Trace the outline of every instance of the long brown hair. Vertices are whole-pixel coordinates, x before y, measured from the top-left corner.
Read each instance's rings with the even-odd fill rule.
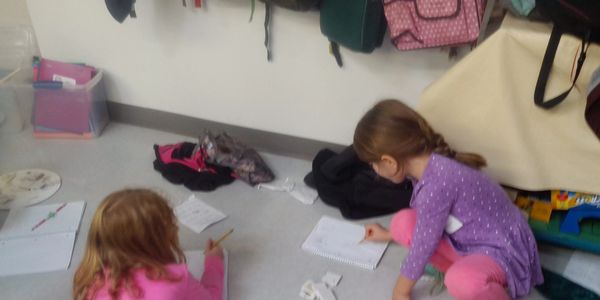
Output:
[[[449,157],[471,167],[478,169],[486,165],[485,159],[480,155],[472,153],[462,153],[454,151],[446,142],[442,136],[434,131],[424,118],[415,111],[403,103],[397,100],[383,100],[378,103],[365,114],[357,125],[354,135],[354,141],[353,146],[360,159],[366,162],[380,161],[382,155],[391,155],[399,162],[403,162],[410,158],[423,154],[436,153]]]
[[[147,277],[154,280],[165,279],[173,281],[178,280],[167,272],[165,265],[171,263],[182,263],[185,259],[178,240],[176,219],[172,210],[165,199],[155,192],[145,189],[125,189],[111,194],[104,199],[95,212],[88,234],[86,248],[83,259],[76,272],[73,283],[73,299],[86,299],[94,296],[98,289],[108,283],[108,291],[113,299],[117,299],[120,289],[124,289],[136,296],[141,296],[143,293],[133,280],[133,269],[140,268],[144,269]]]

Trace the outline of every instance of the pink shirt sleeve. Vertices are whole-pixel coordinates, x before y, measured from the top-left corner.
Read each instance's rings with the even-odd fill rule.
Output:
[[[197,280],[188,273],[187,280],[187,285],[185,293],[185,299],[206,300],[218,300],[222,299],[224,280],[224,264],[222,259],[216,256],[205,256],[204,272],[200,281]]]
[[[426,265],[437,248],[442,237],[453,202],[452,199],[454,195],[448,192],[447,189],[439,186],[429,185],[421,190],[413,201],[417,216],[416,223],[409,252],[402,265],[401,270],[401,274],[412,280],[418,280],[422,275]]]

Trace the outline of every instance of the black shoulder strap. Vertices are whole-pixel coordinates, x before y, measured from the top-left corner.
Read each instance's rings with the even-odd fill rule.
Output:
[[[267,60],[270,62],[272,59],[271,51],[270,46],[270,24],[271,14],[272,8],[270,3],[269,2],[265,2],[265,18],[264,25],[265,35],[265,39],[264,43],[267,53]]]
[[[571,87],[561,94],[547,101],[544,101],[545,91],[556,53],[563,31],[558,26],[554,25],[542,63],[535,89],[534,96],[534,101],[536,105],[545,109],[550,109],[561,103],[567,96],[573,88],[579,75],[586,57],[587,48],[589,48],[591,31],[588,30],[586,34],[582,39],[582,43],[581,50],[577,64],[576,70]]]
[[[330,52],[334,57],[336,61],[337,64],[340,68],[343,67],[343,63],[339,47],[339,44],[335,42],[330,40]]]

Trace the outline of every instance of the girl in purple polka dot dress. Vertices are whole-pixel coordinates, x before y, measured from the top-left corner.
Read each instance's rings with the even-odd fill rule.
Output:
[[[412,288],[424,271],[426,264],[430,263],[445,275],[444,282],[450,294],[457,299],[489,300],[518,298],[527,295],[532,287],[543,282],[536,243],[526,220],[499,185],[478,169],[485,166],[485,160],[477,154],[455,152],[450,148],[441,135],[437,134],[419,114],[398,100],[386,100],[380,102],[365,114],[356,127],[354,138],[354,148],[361,159],[371,164],[377,174],[399,184],[407,177],[413,181],[413,193],[409,209],[402,210],[394,216],[388,230],[377,224],[365,224],[365,239],[376,242],[393,240],[410,248],[401,268],[399,277],[393,290],[393,300],[409,299]]]

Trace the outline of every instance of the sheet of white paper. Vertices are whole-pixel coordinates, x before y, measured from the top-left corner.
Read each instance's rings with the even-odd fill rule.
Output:
[[[262,189],[265,189],[273,191],[284,192],[289,192],[293,190],[295,184],[288,179],[290,178],[287,178],[283,179],[276,179],[276,180],[269,183],[261,183],[256,186],[258,190]]]
[[[65,233],[49,234],[35,237],[15,238],[4,240],[0,240],[0,276],[45,272],[59,270],[66,270],[69,266],[76,236],[76,232]]]
[[[333,288],[337,286],[340,281],[342,277],[342,275],[335,273],[331,272],[327,272],[322,278],[321,281],[327,285],[328,287]]]
[[[335,219],[327,216],[323,216],[302,245],[302,249],[315,254],[342,262],[355,265],[364,268],[374,270],[382,257],[387,247],[388,243],[383,243],[361,242],[364,236],[364,227],[358,224],[342,220]]]
[[[18,237],[33,236],[65,232],[75,232],[78,230],[85,206],[85,201],[78,202],[70,202],[64,207],[53,217],[47,220],[33,231],[32,228],[42,220],[48,217],[49,213],[56,211],[63,203],[36,206],[12,209],[0,231],[0,239],[6,239]]]
[[[563,273],[564,276],[573,281],[599,294],[600,294],[600,255],[578,251],[574,251]]]
[[[193,276],[197,279],[200,280],[204,271],[204,255],[203,250],[192,250],[188,251],[184,251],[186,258],[188,269]],[[223,248],[224,254],[224,280],[223,289],[222,300],[228,300],[228,252]]]
[[[193,194],[186,201],[174,209],[175,214],[181,223],[185,225],[197,233],[199,233],[209,226],[227,217],[226,215],[198,199]]]

